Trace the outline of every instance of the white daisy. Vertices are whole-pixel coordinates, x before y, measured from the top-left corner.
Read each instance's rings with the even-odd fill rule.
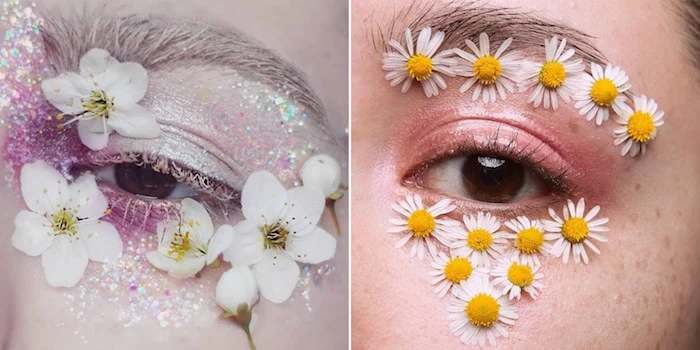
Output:
[[[530,220],[524,216],[520,216],[514,219],[505,222],[505,226],[515,233],[505,232],[505,238],[512,239],[520,259],[526,263],[535,266],[542,265],[538,257],[540,255],[544,256],[549,252],[551,246],[546,239],[542,223],[538,220]]]
[[[234,227],[223,225],[216,232],[233,230],[234,239],[230,247],[224,251],[224,260],[231,262],[235,266],[250,266],[255,277],[261,296],[274,303],[282,303],[290,297],[298,282],[300,271],[297,262],[308,264],[317,264],[330,259],[335,255],[336,239],[317,225],[324,210],[325,198],[320,189],[305,186],[286,189],[270,172],[260,171],[250,175],[243,188],[241,196],[242,215],[246,218]]]
[[[600,242],[606,242],[609,240],[597,232],[608,232],[607,228],[602,226],[610,220],[607,218],[594,219],[600,210],[600,206],[596,205],[584,216],[585,210],[585,203],[582,197],[576,206],[572,201],[567,199],[567,204],[563,206],[563,219],[559,217],[553,209],[549,208],[549,213],[553,220],[543,220],[545,231],[549,232],[544,236],[548,239],[557,239],[552,248],[551,253],[557,257],[563,256],[563,262],[567,263],[571,252],[575,262],[578,263],[582,260],[587,264],[589,260],[585,247],[586,246],[599,255],[600,251],[590,239],[594,239]]]
[[[459,285],[462,281],[466,281],[476,275],[481,274],[483,275],[488,273],[489,270],[474,268],[468,258],[455,256],[451,257],[440,251],[431,264],[433,269],[429,273],[433,278],[430,285],[435,285],[433,292],[439,295],[440,298],[444,297],[454,285]]]
[[[84,145],[93,150],[99,150],[106,147],[109,135],[115,131],[124,137],[135,138],[157,138],[161,131],[152,113],[136,103],[144,98],[148,85],[147,72],[140,64],[131,62],[121,63],[111,56],[107,51],[100,49],[91,49],[80,59],[80,73],[66,72],[54,78],[44,80],[41,86],[46,99],[55,107],[73,119],[58,126],[61,128],[78,120],[78,134]],[[56,119],[61,119],[64,117],[61,113]]]
[[[422,260],[425,254],[425,245],[433,257],[437,256],[437,248],[434,240],[436,239],[443,244],[447,244],[447,237],[450,232],[460,225],[458,221],[447,218],[442,219],[438,218],[451,212],[456,208],[452,203],[450,199],[444,199],[427,208],[423,204],[421,196],[417,195],[412,196],[408,195],[405,199],[392,204],[393,209],[405,217],[400,219],[392,218],[388,219],[392,226],[388,231],[390,233],[402,233],[405,235],[395,245],[396,248],[400,248],[410,243],[410,257],[417,256]]]
[[[397,41],[392,39],[387,43],[398,52],[385,52],[382,61],[382,67],[387,73],[384,79],[389,80],[392,87],[401,84],[401,92],[404,93],[408,91],[414,80],[421,82],[426,97],[438,96],[440,89],[446,89],[447,85],[440,73],[454,78],[455,72],[449,67],[454,66],[453,50],[445,50],[437,53],[445,37],[445,33],[440,31],[431,36],[431,28],[427,27],[420,31],[414,50],[412,33],[410,29],[405,29],[406,49]]]
[[[448,245],[453,256],[466,256],[476,266],[490,268],[491,264],[491,259],[497,259],[503,252],[504,245],[507,244],[506,233],[498,231],[502,225],[489,213],[479,212],[476,217],[472,216],[463,216],[463,220],[466,227],[466,231],[463,226],[458,230],[453,231],[450,235],[451,241]]]
[[[459,337],[464,344],[485,346],[487,339],[490,345],[496,345],[496,337],[507,336],[508,332],[504,324],[513,325],[518,318],[516,307],[490,283],[487,276],[480,276],[467,282],[462,282],[459,286],[455,286],[448,308],[448,319],[452,321],[449,326],[452,333]]]
[[[180,216],[175,219],[161,221],[157,225],[157,231],[159,244],[157,250],[151,251],[146,254],[147,260],[155,267],[160,270],[166,271],[172,276],[178,278],[186,278],[193,277],[208,264],[212,264],[224,250],[229,247],[233,239],[232,231],[220,230],[215,233],[210,215],[200,203],[190,198],[184,198],[181,203]]]
[[[546,57],[545,62],[525,62],[523,65],[523,79],[520,90],[521,92],[529,89],[535,86],[534,90],[528,98],[528,103],[533,103],[536,108],[542,103],[546,110],[551,105],[554,110],[558,109],[559,104],[557,95],[566,103],[570,103],[570,97],[572,93],[573,77],[579,73],[584,71],[585,67],[582,59],[568,60],[575,54],[575,50],[571,48],[564,52],[566,44],[566,39],[563,39],[557,48],[558,40],[555,36],[550,42],[545,39],[545,49]]]
[[[69,185],[62,174],[42,160],[22,166],[20,177],[22,196],[29,210],[21,210],[14,219],[15,230],[11,238],[12,245],[20,251],[30,256],[41,256],[45,276],[49,285],[56,287],[71,287],[77,284],[84,274],[89,261],[103,263],[107,262],[114,263],[120,258],[123,248],[123,243],[116,228],[111,224],[99,219],[109,212],[108,200],[98,188],[94,175],[90,173],[82,175]]]
[[[489,39],[487,33],[481,33],[479,39],[479,47],[470,40],[464,40],[473,53],[473,54],[460,49],[454,49],[455,53],[466,61],[460,61],[454,66],[455,74],[470,78],[460,87],[460,92],[464,93],[476,84],[472,97],[475,102],[483,92],[483,102],[496,102],[498,93],[502,100],[506,100],[506,91],[512,93],[514,89],[514,85],[520,64],[520,53],[513,51],[504,53],[514,38],[509,38],[502,43],[495,53],[491,55]]]
[[[527,264],[525,261],[521,261],[517,254],[514,254],[509,257],[501,259],[495,268],[489,273],[496,278],[492,281],[495,285],[503,287],[502,294],[508,295],[511,300],[516,297],[520,300],[522,290],[528,293],[534,300],[537,296],[538,291],[544,287],[538,280],[545,276],[541,273],[537,273],[540,267]]]
[[[658,109],[657,103],[653,99],[642,96],[633,96],[634,110],[625,104],[620,114],[614,117],[615,122],[623,126],[613,129],[614,144],[619,145],[624,143],[621,150],[622,157],[628,153],[633,157],[640,153],[643,155],[646,151],[647,144],[656,137],[658,128],[664,124],[664,112]]]
[[[619,115],[627,100],[623,93],[631,88],[631,85],[626,82],[630,79],[620,67],[614,67],[608,63],[604,71],[601,65],[591,62],[591,75],[584,72],[580,75],[577,85],[577,91],[572,98],[577,101],[575,106],[579,111],[579,115],[586,115],[586,119],[589,121],[595,118],[597,125],[601,125],[603,121],[608,120],[610,112],[610,108]]]

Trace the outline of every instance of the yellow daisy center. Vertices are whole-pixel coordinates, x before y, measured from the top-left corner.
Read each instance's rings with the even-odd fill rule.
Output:
[[[413,232],[415,237],[423,238],[428,237],[433,230],[435,226],[435,221],[432,215],[425,210],[423,208],[412,213],[408,220],[408,226],[409,230]]]
[[[581,218],[570,218],[563,223],[562,230],[562,234],[565,239],[572,243],[580,243],[588,236],[589,232],[588,224]]]
[[[495,323],[498,319],[498,315],[500,307],[496,299],[489,295],[484,293],[480,293],[471,299],[467,304],[465,308],[465,313],[473,325],[480,327],[489,327]]]
[[[473,249],[480,251],[484,250],[490,247],[493,241],[493,237],[491,233],[487,230],[483,229],[477,229],[469,232],[467,240],[467,244]]]
[[[539,80],[546,88],[551,89],[555,89],[562,85],[567,75],[564,66],[560,62],[556,61],[548,61],[543,65],[539,74]]]
[[[607,107],[611,106],[613,102],[618,95],[618,90],[615,84],[610,79],[604,78],[595,81],[591,90],[590,94],[592,101],[598,105],[598,106]]]
[[[412,78],[418,81],[426,80],[432,75],[433,69],[432,59],[422,54],[418,54],[410,57],[406,64],[406,69],[409,73]]]
[[[540,248],[544,242],[544,233],[540,230],[536,228],[532,227],[519,231],[516,237],[516,246],[521,252],[529,254],[533,254],[539,251]]]
[[[522,288],[531,285],[534,280],[534,276],[530,267],[523,264],[513,263],[510,267],[508,271],[508,278],[510,282]]]
[[[444,272],[446,279],[455,284],[467,279],[471,274],[473,270],[471,263],[466,258],[460,257],[451,259],[444,268]]]
[[[639,111],[635,111],[630,117],[627,126],[627,132],[630,138],[637,142],[644,143],[649,141],[653,135],[656,129],[652,116],[648,113]]]
[[[75,214],[71,211],[67,209],[63,209],[51,216],[51,221],[52,227],[56,235],[77,235],[77,225],[78,220]]]
[[[481,83],[486,85],[494,83],[500,75],[502,69],[499,60],[492,56],[488,55],[480,58],[474,63],[473,67],[473,71],[477,80]]]

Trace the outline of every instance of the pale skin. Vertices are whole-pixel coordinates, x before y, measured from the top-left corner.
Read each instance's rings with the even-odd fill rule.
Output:
[[[87,314],[88,326],[81,331],[91,339],[87,344],[72,332],[78,326],[75,316],[64,308],[64,290],[51,288],[45,281],[39,258],[30,258],[17,251],[9,243],[0,247],[1,263],[12,268],[0,270],[0,277],[4,282],[0,283],[0,294],[10,293],[12,297],[0,299],[0,347],[11,337],[10,349],[40,349],[67,348],[75,349],[112,348],[139,348],[162,349],[185,348],[235,349],[247,347],[246,335],[230,321],[218,319],[222,310],[213,306],[214,290],[207,296],[205,310],[180,328],[161,328],[154,318],[126,330],[118,320],[96,316],[100,306],[96,306],[94,315]],[[239,29],[275,51],[282,57],[290,61],[304,74],[326,108],[330,125],[337,135],[343,135],[347,126],[347,4],[342,1],[308,1],[301,12],[298,3],[290,1],[236,1],[207,0],[188,3],[177,1],[125,1],[120,3],[120,13],[149,13],[197,19]],[[258,348],[275,348],[281,346],[288,348],[342,348],[347,346],[348,336],[347,298],[348,204],[346,197],[338,201],[336,208],[342,232],[337,242],[335,284],[324,287],[328,292],[316,291],[313,312],[307,311],[303,301],[278,305],[265,302],[259,303],[253,333]],[[15,215],[23,206],[21,198],[3,188],[2,195],[13,200],[5,201],[0,215],[5,222],[12,223]],[[83,1],[60,1],[46,0],[37,3],[39,9],[60,9],[65,13],[82,10]],[[226,266],[203,274],[202,279],[215,282]],[[335,233],[330,215],[326,211],[319,224]],[[9,224],[1,233],[8,243],[13,227]],[[10,304],[15,306],[11,320],[9,309]],[[298,325],[289,322],[295,319],[304,320]],[[111,307],[106,302],[101,308]],[[317,20],[308,21],[309,15]],[[342,182],[347,185],[347,175]],[[275,320],[286,320],[283,324]]]
[[[700,347],[698,326],[700,317],[699,276],[700,223],[697,178],[700,173],[700,159],[695,151],[700,145],[700,129],[697,69],[687,59],[687,44],[682,36],[688,28],[671,10],[668,1],[501,1],[488,1],[489,6],[516,7],[540,17],[565,23],[595,37],[594,44],[613,62],[626,70],[636,90],[655,98],[666,111],[667,121],[653,147],[642,159],[622,158],[613,143],[610,127],[599,127],[579,116],[572,106],[565,106],[556,113],[562,119],[561,136],[569,138],[584,138],[602,163],[611,164],[611,187],[607,193],[578,193],[603,206],[602,214],[610,218],[609,242],[601,245],[602,255],[592,255],[589,265],[562,264],[561,259],[549,259],[543,266],[545,289],[536,301],[526,298],[519,304],[519,320],[510,329],[510,338],[498,338],[499,348],[634,348],[638,349],[659,348],[687,349]],[[438,299],[429,283],[429,262],[409,257],[408,248],[394,249],[397,236],[386,233],[389,217],[396,217],[389,204],[416,189],[401,182],[407,171],[408,148],[398,130],[407,130],[417,107],[433,106],[461,99],[458,90],[465,78],[447,78],[448,89],[429,101],[416,83],[406,95],[390,87],[381,68],[381,55],[371,45],[366,27],[393,20],[392,15],[406,5],[404,1],[356,1],[353,5],[352,61],[353,69],[353,205],[353,347],[360,349],[392,349],[459,348],[461,341],[449,332],[445,299]],[[472,209],[459,210],[451,216],[458,220],[463,213],[474,214]],[[552,207],[561,212],[561,202]],[[518,108],[533,110],[521,103]],[[461,97],[466,102],[470,95]]]

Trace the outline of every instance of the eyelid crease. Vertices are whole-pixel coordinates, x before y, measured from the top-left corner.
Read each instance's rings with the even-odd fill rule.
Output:
[[[222,202],[231,202],[240,203],[240,192],[213,178],[195,170],[191,169],[165,157],[153,154],[134,152],[123,152],[114,154],[101,154],[92,159],[92,163],[102,166],[105,165],[123,163],[132,163],[139,166],[147,165],[157,172],[173,176],[178,182],[185,183],[205,193]]]

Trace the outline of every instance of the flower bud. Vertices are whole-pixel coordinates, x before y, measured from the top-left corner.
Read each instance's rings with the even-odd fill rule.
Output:
[[[221,277],[216,288],[216,303],[228,313],[234,316],[238,316],[240,310],[244,310],[249,311],[253,305],[258,301],[258,292],[255,278],[249,267],[234,267],[224,273]],[[245,308],[240,307],[245,305]]]
[[[325,154],[320,154],[310,158],[301,166],[300,175],[304,186],[313,187],[322,191],[325,197],[328,197],[339,189],[341,178],[341,168],[337,161],[331,157]]]

